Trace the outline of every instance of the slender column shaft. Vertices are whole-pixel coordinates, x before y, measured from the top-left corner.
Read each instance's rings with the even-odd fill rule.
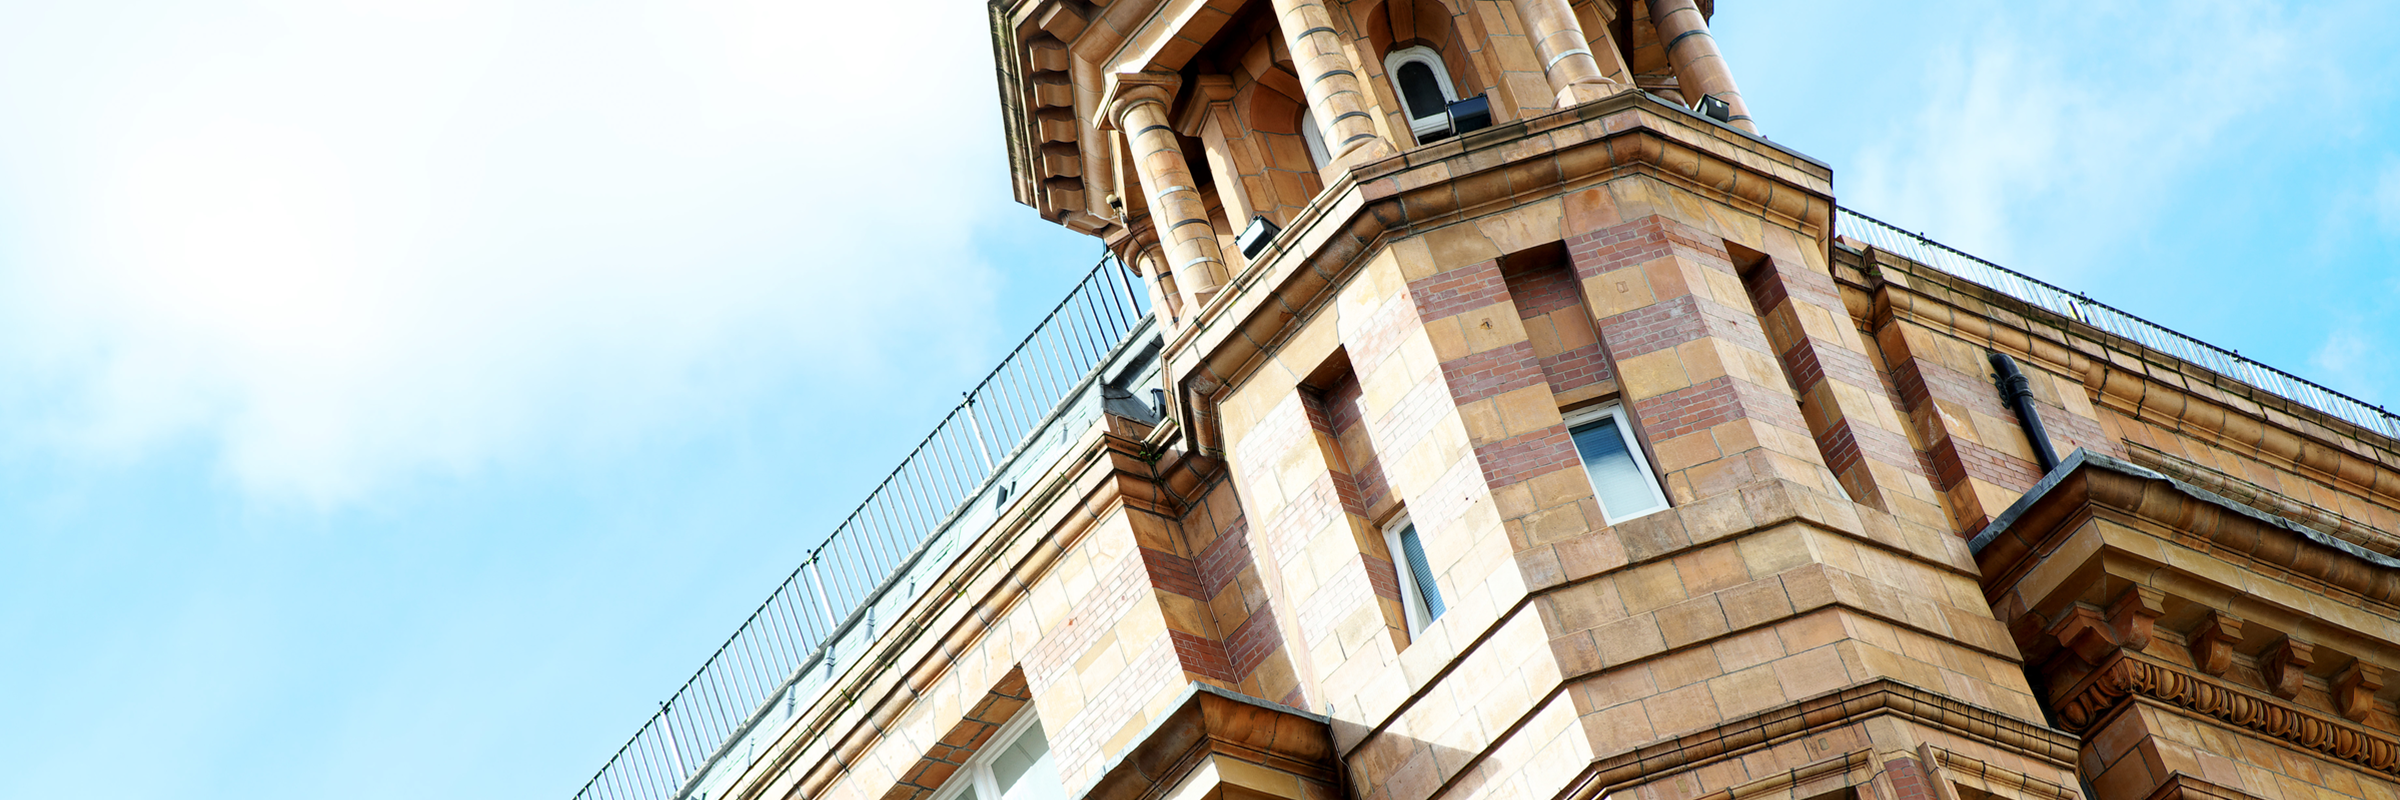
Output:
[[[1320,0],[1274,0],[1274,8],[1309,104],[1333,161],[1340,163],[1377,158],[1396,152],[1376,131],[1357,69],[1343,50],[1327,9]]]
[[[1519,0],[1519,10],[1532,34],[1537,51],[1545,66],[1545,72],[1561,109],[1614,92],[1614,83],[1605,77],[1596,58],[1589,48],[1589,40],[1567,0]]]
[[[1166,268],[1164,255],[1157,246],[1145,246],[1136,260],[1144,274],[1148,275],[1153,301],[1153,308],[1164,310],[1166,318],[1169,322],[1181,319],[1183,307],[1183,298],[1172,272]]]
[[[1199,192],[1176,133],[1168,123],[1165,92],[1152,86],[1128,94],[1115,104],[1119,127],[1126,133],[1131,157],[1148,203],[1154,229],[1167,252],[1168,262],[1159,275],[1170,275],[1180,287],[1186,306],[1196,309],[1203,305],[1227,279],[1224,259],[1203,198]]]
[[[1680,89],[1687,103],[1697,105],[1703,96],[1713,95],[1729,104],[1732,116],[1731,124],[1746,131],[1757,132],[1730,70],[1708,30],[1705,18],[1692,0],[1651,0],[1649,5],[1653,24],[1674,65]]]

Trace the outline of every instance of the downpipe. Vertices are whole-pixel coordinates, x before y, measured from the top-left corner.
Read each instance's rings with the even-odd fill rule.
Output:
[[[2034,451],[2041,473],[2046,476],[2058,466],[2059,459],[2046,434],[2044,425],[2034,402],[2034,396],[2029,387],[2029,380],[2010,356],[1995,351],[1988,353],[1988,359],[1995,371],[1995,381],[2003,401],[2012,407],[2019,419],[2020,425]]]

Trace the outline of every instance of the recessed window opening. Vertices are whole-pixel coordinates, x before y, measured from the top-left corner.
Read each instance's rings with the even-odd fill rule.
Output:
[[[1622,403],[1611,403],[1570,415],[1566,421],[1574,444],[1608,523],[1613,525],[1665,509],[1668,504],[1630,429]]]
[[[1065,793],[1046,738],[1033,707],[1028,704],[950,777],[932,800],[1066,800]]]
[[[1445,611],[1446,607],[1417,529],[1407,517],[1403,516],[1386,525],[1384,531],[1387,547],[1394,560],[1405,619],[1411,636],[1420,633]]]
[[[1399,96],[1412,133],[1420,143],[1435,141],[1451,135],[1448,107],[1459,98],[1440,57],[1432,48],[1416,46],[1393,51],[1386,58],[1386,73]]]
[[[1312,165],[1321,172],[1330,161],[1330,155],[1324,141],[1322,132],[1319,128],[1313,115],[1313,110],[1303,110],[1299,122],[1300,133],[1304,141]]]

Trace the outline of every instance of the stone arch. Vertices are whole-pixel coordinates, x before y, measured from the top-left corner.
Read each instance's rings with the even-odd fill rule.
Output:
[[[1386,73],[1385,58],[1395,52],[1413,47],[1425,47],[1436,53],[1460,99],[1485,94],[1493,88],[1478,63],[1481,48],[1462,35],[1455,19],[1459,11],[1444,0],[1375,0],[1351,6],[1361,68],[1370,73],[1367,83],[1384,118],[1384,129],[1397,133],[1410,130],[1396,89]]]
[[[1251,81],[1238,92],[1235,102],[1267,184],[1263,193],[1254,192],[1259,212],[1279,224],[1288,224],[1293,214],[1310,202],[1325,183],[1319,165],[1312,160],[1301,130],[1302,114],[1308,110],[1305,95],[1287,56],[1274,37],[1263,37],[1243,60]]]

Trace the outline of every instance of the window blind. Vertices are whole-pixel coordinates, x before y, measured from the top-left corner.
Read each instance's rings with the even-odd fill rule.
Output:
[[[1446,609],[1414,524],[1403,527],[1398,536],[1406,565],[1426,613],[1423,621],[1428,623],[1440,616]]]
[[[1631,450],[1616,417],[1612,414],[1571,430],[1572,438],[1604,510],[1613,519],[1620,519],[1651,510],[1658,504],[1656,490],[1635,460],[1637,456]]]

